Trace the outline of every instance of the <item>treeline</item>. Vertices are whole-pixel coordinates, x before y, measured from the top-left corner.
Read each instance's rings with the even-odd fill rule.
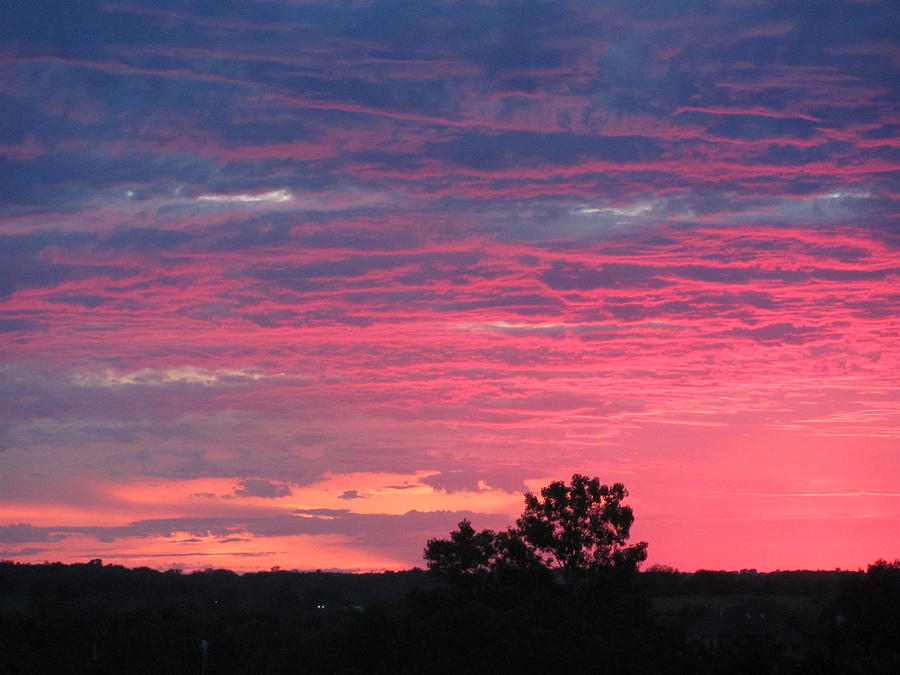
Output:
[[[435,582],[423,571],[361,575],[320,572],[272,571],[239,575],[227,570],[213,569],[183,575],[178,569],[161,572],[147,568],[130,569],[93,560],[84,564],[51,563],[32,565],[0,561],[0,673],[200,673],[202,653],[201,644],[205,641],[210,673],[288,673],[327,672],[316,664],[326,657],[327,645],[348,611],[356,615],[362,607],[398,601],[414,589],[426,589]]]
[[[668,566],[656,565],[640,573],[642,588],[651,596],[675,596],[708,594],[721,595],[768,595],[825,598],[835,596],[843,580],[863,573],[842,570],[816,571],[780,571],[761,573],[754,569],[746,569],[739,571],[701,570],[691,573],[681,572]]]
[[[377,574],[272,571],[239,575],[222,569],[187,574],[121,567],[96,560],[81,565],[0,563],[0,673],[200,673],[205,640],[209,675],[285,673],[551,673],[564,671],[638,673],[900,673],[896,634],[900,623],[900,563],[878,562],[864,572],[681,572],[659,567],[635,575],[601,574],[574,591],[551,577],[522,588],[511,584],[460,588],[422,570]],[[791,598],[817,609],[816,621],[799,636],[807,642],[795,654],[771,634],[724,634],[707,616],[691,624],[698,607],[766,608],[768,616],[792,603]],[[691,629],[711,625],[718,642],[713,645]]]

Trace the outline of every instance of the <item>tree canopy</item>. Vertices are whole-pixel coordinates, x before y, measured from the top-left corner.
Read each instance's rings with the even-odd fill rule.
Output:
[[[567,585],[571,585],[594,572],[613,569],[634,570],[646,557],[647,543],[627,544],[634,518],[631,508],[622,503],[629,493],[620,482],[610,486],[601,483],[599,478],[574,474],[569,484],[559,480],[543,488],[538,496],[530,492],[525,494],[525,508],[515,527],[499,533],[489,530],[476,531],[468,520],[462,521],[448,539],[432,539],[427,542],[424,555],[429,568],[455,583],[473,583],[490,578],[499,579],[510,576],[560,570]]]

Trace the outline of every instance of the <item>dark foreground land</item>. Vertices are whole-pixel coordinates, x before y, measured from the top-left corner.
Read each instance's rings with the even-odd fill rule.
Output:
[[[551,579],[472,587],[447,586],[425,571],[357,575],[276,571],[239,575],[221,569],[185,574],[91,563],[29,565],[0,562],[0,673],[196,673],[223,674],[373,673],[898,673],[900,664],[900,563],[876,562],[865,572],[680,572],[664,569],[594,579],[574,589]]]

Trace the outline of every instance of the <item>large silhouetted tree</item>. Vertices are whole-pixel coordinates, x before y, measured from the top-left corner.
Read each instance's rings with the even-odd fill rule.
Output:
[[[627,543],[634,518],[631,507],[621,504],[629,493],[620,482],[608,487],[598,479],[574,474],[569,485],[561,481],[554,482],[542,489],[539,497],[531,493],[525,495],[525,510],[517,522],[518,530],[547,566],[561,569],[568,585],[594,571],[613,568],[632,570],[646,558],[647,543],[641,542],[630,547]]]
[[[646,543],[627,544],[634,518],[631,508],[622,504],[628,493],[622,484],[604,485],[597,479],[575,474],[569,484],[559,480],[542,489],[539,497],[531,493],[525,493],[525,509],[515,528],[499,533],[489,530],[476,531],[466,519],[446,539],[428,540],[424,555],[429,568],[455,583],[472,583],[542,570],[560,569],[568,587],[596,571],[612,569],[633,570],[646,558]]]

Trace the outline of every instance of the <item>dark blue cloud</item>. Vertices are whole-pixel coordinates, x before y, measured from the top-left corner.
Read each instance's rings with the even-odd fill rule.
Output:
[[[105,276],[113,278],[122,278],[134,272],[126,268],[109,265],[54,263],[25,256],[14,258],[6,257],[6,266],[0,269],[0,297],[11,294],[16,288],[39,287],[53,287],[67,281]],[[1,263],[5,256],[0,256]]]
[[[554,263],[552,267],[541,274],[541,280],[555,290],[587,290],[597,288],[661,288],[672,283],[659,277],[662,270],[649,266],[635,264],[617,263],[607,264],[597,268],[592,268],[582,265],[568,265],[561,263]]]
[[[61,540],[66,535],[53,533],[48,528],[34,527],[29,524],[15,524],[0,526],[0,542],[5,544],[12,543],[52,542]]]
[[[770,324],[756,328],[736,328],[721,334],[747,338],[760,343],[769,344],[800,344],[837,338],[838,334],[828,327],[810,326],[796,326],[789,322]]]
[[[490,136],[472,133],[462,134],[455,140],[429,146],[429,153],[441,157],[450,163],[477,169],[497,169],[541,165],[547,163],[565,165],[593,159],[614,162],[626,162],[647,161],[660,157],[664,151],[662,145],[655,140],[641,137],[601,137],[554,133],[509,132]]]
[[[178,247],[196,238],[196,234],[177,230],[165,230],[154,228],[139,227],[137,228],[123,228],[115,230],[105,237],[103,244],[108,247],[115,249],[119,248],[143,251],[158,249],[166,249]]]
[[[478,274],[477,264],[483,255],[475,252],[437,252],[417,254],[385,254],[359,255],[348,258],[296,265],[257,266],[248,271],[249,275],[261,280],[272,281],[287,288],[300,291],[321,287],[327,283],[329,287],[355,285],[354,280],[375,271],[396,270],[400,272],[412,267],[412,271],[405,271],[399,278],[404,284],[433,283],[435,279],[460,277],[473,273]],[[379,286],[380,282],[374,281],[367,285]]]
[[[234,494],[239,497],[256,497],[269,499],[290,496],[292,491],[289,485],[261,479],[243,479],[234,490]]]

